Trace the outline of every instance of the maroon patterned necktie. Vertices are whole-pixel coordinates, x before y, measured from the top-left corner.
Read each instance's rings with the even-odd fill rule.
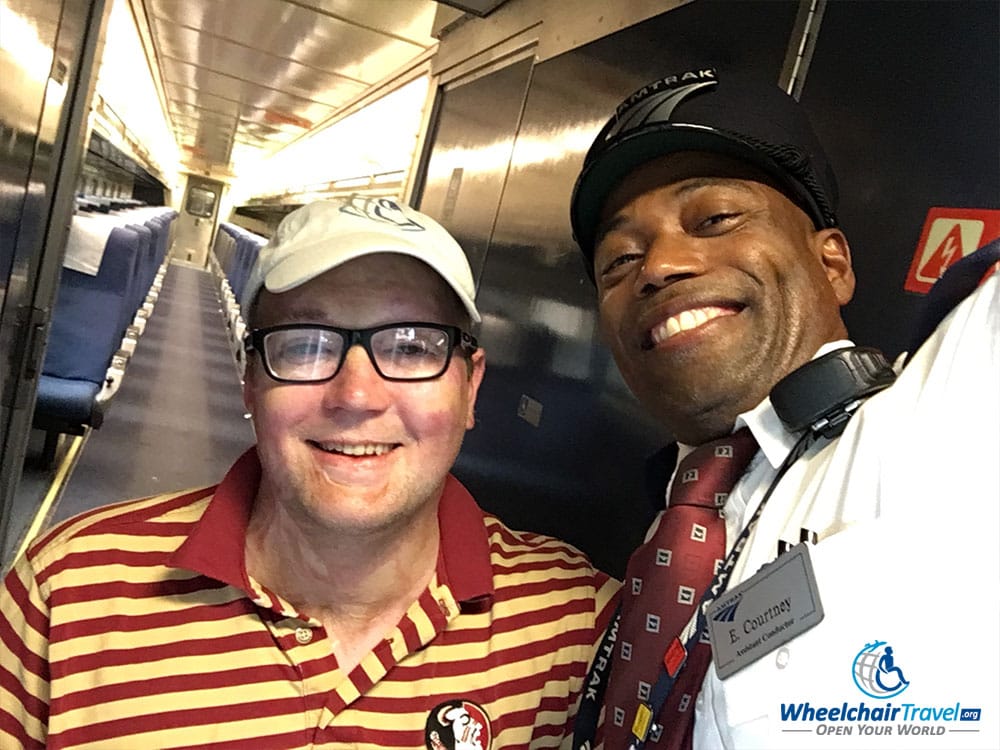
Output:
[[[604,733],[606,750],[622,750],[632,743],[632,724],[640,703],[648,700],[661,672],[667,647],[685,626],[725,558],[726,530],[722,510],[728,495],[758,448],[750,430],[744,427],[736,433],[697,447],[680,463],[673,480],[669,502],[652,537],[634,552],[628,563],[624,585],[621,622],[605,704]],[[709,645],[703,641],[694,648],[662,708],[647,741],[648,747],[678,750],[691,747],[694,703],[712,655]]]

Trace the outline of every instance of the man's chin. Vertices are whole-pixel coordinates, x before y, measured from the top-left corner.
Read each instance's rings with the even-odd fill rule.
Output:
[[[731,429],[738,415],[752,408],[760,399],[753,403],[754,397],[734,386],[730,388],[723,387],[691,389],[670,393],[660,392],[645,400],[639,396],[641,402],[654,413],[664,425],[680,442],[696,444],[723,434]]]
[[[386,502],[386,493],[376,493],[370,496],[366,493],[360,496],[339,494],[335,501],[328,497],[312,497],[304,506],[309,521],[316,529],[347,538],[351,537],[370,538],[382,535],[391,535],[410,526],[417,509],[401,506],[392,508],[393,503]]]

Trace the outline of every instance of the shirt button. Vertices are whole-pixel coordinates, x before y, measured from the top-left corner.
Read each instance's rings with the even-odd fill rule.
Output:
[[[313,637],[312,630],[306,627],[300,627],[295,629],[295,638],[298,643],[304,645],[310,643]]]
[[[440,598],[438,601],[439,608],[445,616],[450,616],[450,610],[447,602],[444,598]]]

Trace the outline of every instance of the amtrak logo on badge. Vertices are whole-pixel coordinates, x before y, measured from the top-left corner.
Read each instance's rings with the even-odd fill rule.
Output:
[[[480,705],[466,699],[458,698],[438,705],[429,713],[425,728],[425,745],[430,750],[490,750],[492,741],[492,731],[488,715]]]
[[[719,622],[733,622],[742,597],[742,592],[731,598],[731,602],[722,603],[719,608],[715,609],[712,615],[712,619]]]
[[[889,699],[902,693],[910,684],[897,660],[893,648],[884,641],[877,640],[865,645],[855,656],[853,664],[853,679],[859,690],[870,697],[880,699]]]

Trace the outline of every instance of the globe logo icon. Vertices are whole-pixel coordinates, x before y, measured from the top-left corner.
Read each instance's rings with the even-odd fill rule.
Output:
[[[865,645],[854,658],[853,667],[853,679],[859,690],[870,697],[878,699],[887,699],[900,694],[909,686],[909,682],[904,676],[901,668],[896,665],[893,648],[884,641],[877,640]]]

